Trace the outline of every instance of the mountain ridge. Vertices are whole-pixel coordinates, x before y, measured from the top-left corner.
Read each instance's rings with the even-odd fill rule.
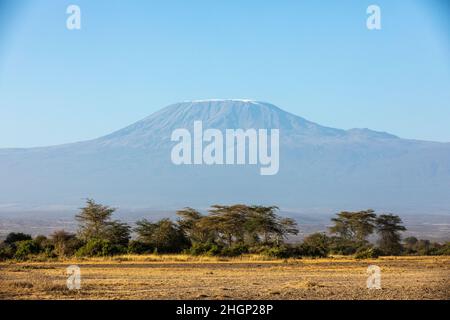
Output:
[[[125,206],[158,206],[162,208],[178,206],[195,206],[206,207],[211,204],[238,202],[275,204],[283,207],[328,207],[332,208],[361,207],[411,208],[450,211],[450,199],[447,195],[450,185],[450,143],[431,142],[398,138],[392,134],[361,128],[347,130],[325,127],[285,111],[269,103],[250,100],[227,99],[183,102],[170,105],[129,126],[96,139],[48,147],[12,149],[0,149],[0,203],[74,205],[88,197]],[[172,130],[180,128],[192,129],[195,120],[203,121],[204,128],[232,129],[239,128],[280,128],[280,173],[272,177],[260,177],[255,166],[176,166],[170,162],[170,150],[175,144],[169,140]]]
[[[388,132],[375,130],[368,128],[361,128],[357,127],[348,129],[343,129],[320,125],[295,114],[285,111],[273,104],[261,101],[249,99],[204,99],[200,100],[188,100],[181,102],[171,104],[153,113],[148,116],[129,125],[102,136],[90,139],[64,143],[53,145],[46,145],[34,147],[24,147],[16,148],[12,147],[4,148],[0,148],[0,152],[4,151],[19,150],[26,150],[47,148],[60,147],[82,143],[88,143],[94,141],[102,140],[115,137],[129,130],[134,129],[141,124],[146,123],[157,117],[164,116],[171,113],[173,107],[175,110],[181,106],[217,103],[222,103],[237,102],[246,105],[252,105],[270,107],[277,111],[290,117],[299,119],[302,122],[311,126],[316,126],[332,132],[338,132],[342,134],[348,134],[354,136],[359,136],[385,138],[392,138],[420,142],[426,142],[444,144],[450,144],[450,142],[431,141],[427,140],[405,138],[401,138],[394,134]],[[193,123],[188,123],[185,127],[191,127]],[[176,129],[174,125],[171,130]],[[202,120],[201,117],[196,120]],[[266,127],[270,127],[268,124]]]

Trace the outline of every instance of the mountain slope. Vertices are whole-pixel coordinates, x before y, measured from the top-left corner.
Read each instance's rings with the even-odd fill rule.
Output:
[[[304,208],[321,207],[334,208],[372,207],[393,210],[443,212],[450,212],[450,144],[400,139],[390,134],[366,129],[343,130],[325,127],[284,111],[268,103],[244,100],[207,100],[180,103],[169,106],[132,125],[106,136],[89,141],[50,147],[26,149],[0,149],[0,206],[44,205],[60,205],[79,206],[83,198],[92,197],[101,201],[123,207],[140,207],[173,208],[184,206],[207,206],[213,203],[238,202],[275,204],[287,208]],[[235,128],[271,128],[280,130],[280,172],[274,176],[259,176],[259,166],[174,166],[170,159],[170,151],[175,143],[170,141],[172,130],[185,127],[192,131],[194,121],[202,120],[204,128],[230,129]]]

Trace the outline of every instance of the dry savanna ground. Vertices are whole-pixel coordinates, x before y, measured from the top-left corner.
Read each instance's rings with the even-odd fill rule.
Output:
[[[352,258],[338,257],[319,259],[266,260],[257,256],[250,256],[239,258],[194,257],[181,255],[150,255],[146,256],[124,256],[105,259],[98,258],[47,262],[0,263],[0,299],[446,299],[450,299],[450,257],[387,257],[371,260],[356,260]],[[66,267],[75,264],[81,268],[81,290],[69,290],[66,285],[67,276]],[[381,280],[382,290],[366,289],[367,269],[372,264],[381,267]]]

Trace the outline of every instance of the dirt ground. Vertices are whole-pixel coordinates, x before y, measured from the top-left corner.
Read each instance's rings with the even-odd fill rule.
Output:
[[[339,257],[322,259],[264,260],[260,257],[248,257],[228,259],[218,258],[203,258],[178,255],[176,256],[126,256],[107,259],[90,259],[49,262],[0,263],[0,299],[445,299],[450,300],[450,257],[387,257],[371,260],[360,260]],[[67,279],[66,268],[70,265],[79,265],[81,272],[81,290],[68,290],[66,283]],[[381,289],[367,289],[367,269],[369,265],[378,265],[381,269]]]

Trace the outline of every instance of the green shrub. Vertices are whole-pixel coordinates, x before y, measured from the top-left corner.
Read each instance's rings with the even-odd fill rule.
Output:
[[[234,257],[239,256],[243,254],[248,253],[248,246],[240,244],[238,245],[234,245],[230,247],[226,247],[221,250],[220,255],[223,256],[230,257]]]
[[[112,256],[112,255],[120,253],[120,248],[111,244],[109,240],[95,239],[91,239],[83,246],[76,252],[76,255],[81,257],[85,256],[89,257]]]
[[[127,246],[120,244],[113,244],[112,247],[112,255],[120,255],[127,254],[128,252],[128,246]]]
[[[345,239],[338,237],[332,237],[330,240],[330,252],[335,254],[346,255],[352,255],[356,253],[358,249],[359,248],[363,246],[364,245],[355,241]]]
[[[54,246],[50,244],[49,244],[42,248],[42,252],[45,257],[50,258],[55,258],[59,256],[54,252]]]
[[[284,247],[270,247],[272,248],[268,248],[261,253],[264,255],[274,258],[286,258],[288,257],[288,253],[286,248]]]
[[[48,238],[47,240],[47,237],[43,235],[39,235],[34,238],[35,243],[42,249],[50,242]]]
[[[33,240],[25,240],[23,241],[15,242],[16,247],[16,251],[14,255],[14,258],[21,260],[27,259],[30,255],[37,254],[40,252],[40,248],[38,244]]]
[[[280,258],[284,259],[289,258],[297,258],[301,257],[302,254],[300,248],[296,246],[285,245],[281,245],[281,246],[272,247],[268,247],[264,249],[261,253],[262,254],[269,257],[274,258]]]
[[[331,240],[326,234],[322,233],[315,233],[306,237],[302,243],[299,248],[301,252],[302,256],[317,257],[326,257],[330,250],[330,244]]]
[[[45,247],[46,245],[46,250],[50,250],[50,247],[53,247],[54,254],[61,257],[66,256],[72,256],[85,244],[74,234],[69,233],[63,230],[59,230],[54,232],[51,236],[51,240],[44,242]]]
[[[250,247],[249,246],[248,252],[251,254],[263,254],[268,250],[272,247],[271,246],[265,245],[255,245]]]
[[[217,256],[221,254],[222,248],[220,247],[216,244],[211,242],[206,242],[208,243],[195,243],[190,247],[192,248],[187,249],[186,252],[193,255],[202,255]]]
[[[139,254],[152,253],[154,249],[154,248],[149,245],[139,241],[133,240],[129,242],[128,247],[128,253],[131,254]]]
[[[207,255],[214,256],[220,255],[222,250],[223,249],[219,246],[215,244],[213,244],[209,247],[211,248],[207,251]]]
[[[326,248],[318,246],[313,246],[309,244],[305,243],[302,243],[299,247],[302,256],[313,257],[327,257],[329,252],[328,248]]]
[[[11,232],[13,233],[9,233],[4,241],[4,243],[9,244],[13,244],[20,241],[32,240],[32,239],[31,235],[26,234],[22,233],[17,233]]]
[[[404,240],[403,249],[403,253],[411,255],[424,255],[428,256],[441,255],[450,255],[450,248],[449,242],[442,244],[436,242],[432,242],[429,240],[425,240],[421,239],[419,240],[413,237],[409,237]]]
[[[437,255],[443,255],[450,256],[450,242],[447,242],[441,246],[436,252]]]
[[[15,253],[15,249],[13,246],[2,243],[1,245],[0,243],[0,261],[4,261],[13,258]]]
[[[377,258],[381,255],[381,251],[377,248],[373,247],[360,247],[355,254],[355,258],[358,259],[368,259]]]

